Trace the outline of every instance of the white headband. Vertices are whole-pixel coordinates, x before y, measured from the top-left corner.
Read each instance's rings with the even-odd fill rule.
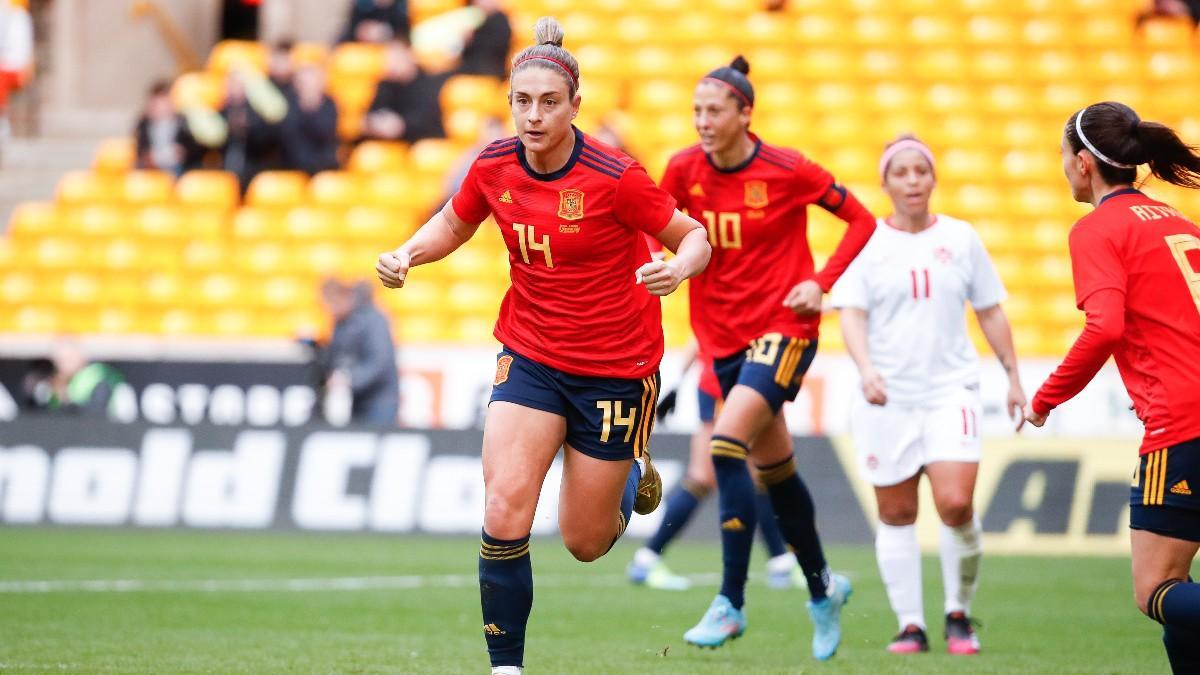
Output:
[[[1075,118],[1075,129],[1079,138],[1085,147],[1098,159],[1105,163],[1117,168],[1126,169],[1135,169],[1137,165],[1126,164],[1115,161],[1109,158],[1099,151],[1086,137],[1083,132],[1082,125],[1082,120],[1085,113],[1090,107],[1089,106],[1080,111]]]

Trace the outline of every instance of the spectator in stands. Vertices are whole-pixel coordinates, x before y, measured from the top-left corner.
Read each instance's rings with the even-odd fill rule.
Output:
[[[351,422],[380,426],[396,425],[399,407],[399,380],[396,362],[396,350],[388,320],[373,302],[371,286],[366,283],[347,285],[335,279],[327,279],[322,286],[322,299],[334,322],[334,330],[330,341],[323,351],[320,360],[326,375],[326,394],[349,390],[352,399]]]
[[[284,167],[284,155],[281,143],[281,124],[288,109],[288,103],[269,81],[260,75],[233,70],[227,79],[225,104],[220,112],[226,126],[221,145],[224,169],[237,175],[243,192],[257,173]]]
[[[32,74],[33,62],[33,24],[31,16],[24,2],[0,2],[0,152],[1,154],[10,134],[7,107],[9,93],[25,86]]]
[[[339,165],[337,154],[339,142],[337,132],[338,112],[334,102],[325,91],[325,78],[323,70],[315,65],[306,65],[296,70],[294,81],[294,94],[290,101],[288,113],[283,123],[282,135],[288,168],[314,174],[321,171],[337,169]]]
[[[90,362],[78,345],[71,342],[63,342],[56,347],[52,356],[53,374],[50,379],[50,388],[45,405],[47,409],[56,410],[98,418],[107,417],[116,387],[125,380],[119,371],[103,363]]]
[[[263,0],[223,0],[220,30],[220,39],[253,41],[258,39],[260,19],[259,10]]]
[[[1146,20],[1157,17],[1173,18],[1178,17],[1184,17],[1190,20],[1195,28],[1200,22],[1200,0],[1149,0],[1146,5],[1136,18],[1136,24],[1140,27]]]
[[[351,42],[384,43],[397,38],[408,40],[410,33],[410,26],[407,0],[352,0],[351,13],[347,26],[339,42]]]
[[[295,65],[292,55],[294,44],[291,39],[285,38],[274,44],[271,48],[268,56],[267,71],[268,76],[273,85],[289,99],[294,93],[293,84]]]
[[[412,143],[425,138],[445,138],[439,94],[446,79],[446,75],[429,75],[420,68],[408,43],[401,40],[391,42],[387,51],[387,64],[385,76],[378,84],[376,93],[364,123],[364,136],[378,140],[401,140]]]
[[[483,12],[485,17],[482,24],[466,37],[458,72],[464,74],[490,75],[502,79],[507,77],[508,60],[513,34],[509,19],[502,9],[499,0],[467,0],[470,4]]]
[[[170,96],[170,83],[160,80],[151,86],[142,114],[137,123],[135,131],[136,143],[136,166],[140,169],[157,169],[177,175],[184,171],[199,168],[202,162],[204,151],[192,136],[185,119],[175,108]]]

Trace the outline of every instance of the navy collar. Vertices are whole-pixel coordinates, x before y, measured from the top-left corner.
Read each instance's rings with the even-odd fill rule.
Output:
[[[705,152],[705,157],[712,168],[718,172],[723,173],[736,173],[748,167],[758,155],[762,145],[762,140],[752,135],[754,142],[754,148],[749,157],[739,164],[733,167],[723,168],[716,165],[711,154]]]
[[[1115,191],[1103,197],[1097,205],[1098,206],[1103,204],[1110,199],[1115,197],[1134,194],[1143,195],[1143,194],[1140,190],[1131,187]]]
[[[572,129],[575,136],[575,141],[572,153],[565,165],[558,170],[548,173],[539,173],[531,168],[527,160],[523,143],[518,139],[516,146],[519,163],[528,176],[538,181],[554,181],[567,175],[577,162],[584,146],[584,137],[580,130],[572,125]]]

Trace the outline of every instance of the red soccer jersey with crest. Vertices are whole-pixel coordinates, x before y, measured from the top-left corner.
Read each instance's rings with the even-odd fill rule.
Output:
[[[655,185],[642,167],[627,155],[576,130],[573,154],[562,169],[545,175],[534,172],[527,163],[523,144],[515,137],[490,144],[477,156],[451,206],[464,222],[479,223],[492,214],[509,251],[511,285],[504,298],[493,334],[501,343],[524,357],[568,373],[587,376],[638,379],[657,371],[663,352],[660,300],[636,282],[635,271],[651,259],[644,234],[657,235],[667,226],[677,206],[673,198]]]
[[[713,253],[705,271],[689,281],[691,323],[702,352],[719,359],[745,349],[752,340],[771,332],[810,339],[818,336],[820,314],[799,316],[782,304],[789,291],[799,282],[813,278],[827,291],[866,243],[875,227],[875,219],[838,185],[830,173],[794,150],[769,145],[752,135],[755,152],[740,166],[724,169],[716,167],[698,144],[672,156],[661,184],[691,216],[707,226]],[[807,207],[817,203],[851,223],[850,229],[824,269],[817,275],[807,237]]]
[[[1102,341],[1090,337],[1094,324],[1109,315],[1123,316],[1123,330],[1112,353],[1138,416],[1146,428],[1141,455],[1200,437],[1200,319],[1200,229],[1176,210],[1131,188],[1108,195],[1097,208],[1074,225],[1069,238],[1077,305],[1088,312],[1088,326],[1057,370],[1046,381],[1033,399],[1033,408],[1041,414],[1074,396],[1086,386],[1111,353]],[[1097,304],[1095,293],[1106,290],[1117,291],[1124,303]],[[1099,299],[1120,297],[1107,293]]]

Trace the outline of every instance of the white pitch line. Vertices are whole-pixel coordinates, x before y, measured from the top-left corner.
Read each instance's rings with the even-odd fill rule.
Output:
[[[51,593],[209,592],[306,592],[341,591],[408,590],[426,588],[455,588],[476,586],[478,581],[477,575],[403,575],[358,577],[170,580],[128,579],[104,580],[19,580],[0,581],[0,594]],[[623,575],[595,575],[583,573],[576,575],[535,575],[535,586],[567,587],[574,586],[614,587],[630,583]],[[709,586],[717,584],[720,578],[719,574],[701,574],[687,576],[697,586]]]

